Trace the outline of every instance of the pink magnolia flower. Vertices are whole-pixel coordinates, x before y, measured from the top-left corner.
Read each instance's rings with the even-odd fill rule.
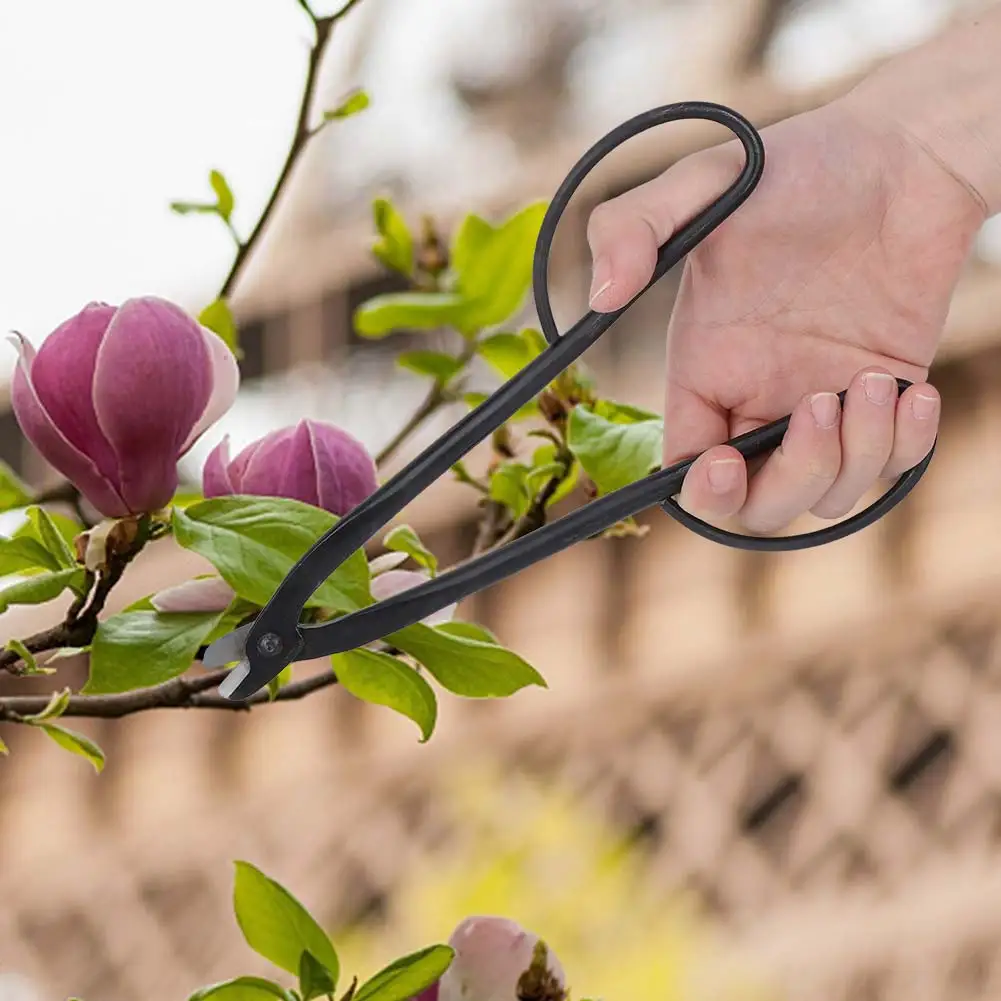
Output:
[[[19,358],[12,385],[12,408],[23,433],[45,459],[76,486],[84,497],[107,518],[158,510],[169,503],[178,485],[177,460],[231,407],[239,387],[239,373],[235,359],[222,340],[175,305],[156,297],[130,299],[119,307],[93,302],[57,328],[37,350],[19,334],[14,336]]]
[[[411,1001],[519,1001],[519,981],[533,964],[534,952],[539,938],[508,919],[486,916],[465,918],[456,928],[448,942],[456,952],[452,963],[437,983]],[[552,1001],[565,997],[565,973],[556,956],[547,949],[545,970],[540,972],[543,982],[534,984],[540,997]]]
[[[235,458],[230,459],[227,437],[209,455],[203,473],[203,493],[206,498],[235,494],[281,497],[298,500],[343,516],[377,489],[378,483],[374,461],[362,444],[347,432],[330,424],[304,419],[298,425],[272,432],[243,449]]]

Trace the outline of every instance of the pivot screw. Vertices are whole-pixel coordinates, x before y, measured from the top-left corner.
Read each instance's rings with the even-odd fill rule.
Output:
[[[258,641],[258,649],[263,655],[271,657],[277,655],[282,649],[282,642],[279,636],[274,633],[266,633]]]

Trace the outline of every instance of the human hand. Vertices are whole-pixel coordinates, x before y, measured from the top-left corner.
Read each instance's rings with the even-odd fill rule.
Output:
[[[763,177],[745,204],[688,256],[668,331],[664,450],[665,465],[705,451],[686,476],[679,501],[686,510],[711,522],[734,516],[742,529],[757,535],[779,531],[807,511],[828,520],[844,517],[881,478],[895,478],[921,461],[932,447],[938,428],[940,398],[926,380],[960,272],[986,213],[967,188],[907,135],[847,98],[763,129],[767,157]],[[594,261],[591,308],[600,311],[618,310],[642,289],[652,276],[658,246],[734,181],[743,164],[743,149],[736,140],[685,158],[656,179],[595,208],[587,233]],[[790,413],[792,418],[782,445],[751,474],[737,450],[719,443]],[[898,400],[895,376],[915,383]],[[843,411],[835,393],[848,388]]]

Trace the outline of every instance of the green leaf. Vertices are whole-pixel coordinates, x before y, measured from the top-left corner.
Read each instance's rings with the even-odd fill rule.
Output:
[[[430,351],[417,350],[400,354],[396,360],[400,367],[414,372],[420,375],[430,376],[442,385],[447,385],[449,381],[463,369],[464,365],[462,360],[445,353]]]
[[[539,412],[537,404],[535,400],[530,400],[516,411],[509,420],[510,423],[521,421],[537,416]],[[469,392],[462,395],[465,403],[471,408],[475,408],[479,406],[489,398],[489,394],[476,392]]]
[[[509,696],[529,685],[547,686],[541,675],[529,664],[513,652],[495,644],[481,642],[438,630],[420,622],[386,638],[388,642],[412,656],[426,668],[445,689],[457,695],[472,698],[489,698]]]
[[[58,745],[64,749],[85,759],[92,765],[97,773],[102,773],[105,763],[105,755],[99,746],[87,737],[79,733],[51,723],[43,723],[38,726]]]
[[[378,198],[373,203],[373,210],[375,226],[380,238],[372,248],[375,255],[387,268],[409,277],[413,273],[414,263],[414,245],[413,238],[402,215],[388,199]]]
[[[532,498],[527,487],[526,480],[529,469],[524,464],[516,462],[504,462],[496,468],[490,478],[490,498],[496,502],[502,504],[510,510],[515,518],[519,517],[527,511]]]
[[[23,507],[30,503],[31,493],[28,487],[14,472],[7,464],[0,462],[0,513]]]
[[[67,589],[72,589],[79,592],[83,586],[85,575],[83,569],[65,569],[60,571],[44,573],[21,580],[0,590],[0,615],[13,605],[33,605],[42,604],[54,599]]]
[[[499,333],[491,335],[477,343],[477,352],[506,380],[512,378],[539,355],[545,346],[544,340],[538,335],[542,343],[541,347],[535,336],[537,331],[526,330],[520,333]]]
[[[218,206],[214,203],[202,203],[179,201],[170,202],[170,210],[180,215],[193,214],[218,214]]]
[[[100,624],[91,646],[89,677],[82,691],[87,694],[105,694],[120,693],[163,683],[182,674],[191,667],[197,650],[205,643],[221,617],[219,612],[162,614],[152,611],[130,611],[113,615]]]
[[[228,222],[231,217],[235,202],[234,196],[224,175],[217,170],[211,170],[209,177],[210,184],[217,199],[216,209],[221,217]]]
[[[536,491],[544,486],[544,481],[555,471],[554,467],[562,467],[562,463],[556,461],[557,450],[555,444],[547,443],[536,450],[533,456],[532,469],[527,478],[530,488]],[[575,458],[568,471],[545,505],[548,507],[554,505],[571,493],[579,480],[580,465]],[[547,471],[543,478],[543,470]],[[538,482],[542,476],[543,482]]]
[[[383,540],[383,544],[387,549],[405,553],[420,565],[428,570],[432,577],[436,574],[438,566],[437,558],[423,543],[414,529],[407,525],[400,525],[388,533]]]
[[[523,209],[489,232],[482,221],[463,226],[465,231],[457,241],[458,255],[452,259],[457,275],[457,288],[464,302],[461,312],[452,322],[465,334],[502,323],[519,310],[530,286],[534,250],[547,203],[537,202]]]
[[[408,1001],[436,982],[450,966],[456,952],[448,945],[435,945],[396,960],[367,981],[358,989],[353,1001]]]
[[[600,493],[608,493],[625,486],[645,476],[658,467],[662,457],[663,425],[661,419],[637,421],[631,424],[614,423],[593,413],[584,406],[577,406],[571,413],[568,430],[567,444],[587,474],[594,482]]]
[[[71,693],[69,687],[60,691],[54,692],[45,708],[40,713],[22,717],[23,722],[36,725],[59,718],[65,711],[69,704]]]
[[[336,984],[327,970],[310,952],[306,951],[301,954],[298,974],[299,982],[299,988],[303,1001],[310,1001],[323,995],[330,995],[336,990]]]
[[[55,668],[42,668],[38,666],[36,658],[19,639],[10,639],[3,650],[15,653],[25,665],[22,672],[24,676],[41,675],[49,675],[55,673]]]
[[[615,423],[634,423],[652,420],[657,421],[662,420],[661,416],[653,412],[627,404],[620,403],[609,400],[598,400],[592,408],[595,414]]]
[[[259,606],[265,605],[295,564],[337,521],[334,515],[313,506],[284,498],[230,496],[204,501],[182,510],[174,509],[172,516],[175,540],[182,546],[206,558],[241,597]],[[368,565],[363,551],[358,550],[347,559],[307,602],[307,607],[323,607],[338,611],[353,611],[370,603]]]
[[[494,238],[497,231],[488,221],[474,214],[470,214],[463,221],[458,228],[453,239],[450,254],[451,266],[459,276],[468,273],[476,257],[486,249]]]
[[[0,577],[23,571],[36,572],[42,568],[55,571],[60,569],[54,556],[45,549],[38,540],[28,537],[20,537],[16,535],[12,538],[0,538]]]
[[[431,627],[437,631],[480,642],[496,645],[500,645],[496,636],[486,628],[475,623],[454,620]]]
[[[357,90],[351,94],[337,107],[323,112],[323,120],[328,121],[348,118],[365,110],[370,106],[370,97],[364,90]]]
[[[242,352],[239,347],[238,328],[230,306],[225,299],[217,299],[204,308],[198,315],[198,322],[205,327],[217,334],[237,357],[241,357]]]
[[[282,688],[292,680],[292,668],[289,664],[274,678],[267,683],[268,701],[272,702],[276,699]]]
[[[307,950],[330,974],[336,985],[339,974],[339,962],[337,954],[327,935],[298,900],[283,887],[248,862],[238,861],[235,865],[234,908],[239,926],[249,946],[278,967],[298,976],[300,957]]]
[[[277,998],[281,1001],[294,1001],[294,995],[274,982],[259,977],[245,976],[207,986],[200,989],[190,996],[188,1001],[272,1001]]]
[[[354,313],[354,326],[358,335],[369,338],[382,338],[393,332],[408,330],[432,330],[452,325],[461,314],[464,304],[461,297],[452,293],[422,292],[400,292],[376,296],[361,305]]]
[[[432,736],[437,716],[437,702],[434,692],[423,678],[411,667],[390,655],[363,648],[332,656],[333,670],[340,683],[350,694],[364,701],[393,709],[415,722],[421,730],[423,744]]]
[[[32,506],[26,510],[27,522],[15,534],[15,538],[32,538],[39,542],[54,559],[53,569],[58,570],[79,567],[70,541],[82,530],[68,519],[60,516],[58,524],[56,518],[39,506]],[[66,539],[69,532],[73,532],[71,538]]]

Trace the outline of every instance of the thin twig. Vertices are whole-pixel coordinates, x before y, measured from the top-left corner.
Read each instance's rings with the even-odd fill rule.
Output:
[[[116,719],[141,712],[169,708],[244,711],[269,702],[269,694],[261,690],[245,701],[231,701],[213,692],[230,672],[226,668],[189,677],[180,677],[157,686],[118,694],[100,695],[72,695],[62,717]],[[50,695],[0,697],[0,722],[21,723],[23,718],[42,711],[50,700]],[[332,670],[286,684],[271,701],[282,702],[298,700],[338,683]]]

